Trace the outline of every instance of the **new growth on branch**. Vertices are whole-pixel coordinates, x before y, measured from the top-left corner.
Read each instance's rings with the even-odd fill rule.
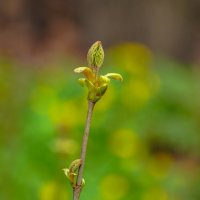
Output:
[[[82,66],[74,69],[74,73],[81,73],[86,77],[78,79],[80,85],[84,87],[85,85],[88,89],[88,109],[85,127],[83,137],[81,154],[80,158],[75,160],[70,164],[69,169],[64,169],[65,174],[69,180],[73,190],[73,200],[78,200],[82,189],[85,184],[85,180],[83,178],[83,171],[85,163],[87,144],[89,133],[92,114],[95,105],[102,97],[105,93],[107,89],[111,79],[122,81],[123,79],[121,75],[117,73],[108,73],[105,75],[99,75],[99,70],[102,65],[104,61],[104,52],[101,41],[96,41],[90,48],[87,55],[88,66]]]

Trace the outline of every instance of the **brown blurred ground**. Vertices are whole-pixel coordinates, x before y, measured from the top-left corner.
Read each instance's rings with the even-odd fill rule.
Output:
[[[3,0],[0,3],[0,55],[13,57],[22,60],[32,61],[45,59],[53,56],[62,55],[68,53],[76,53],[83,52],[94,40],[102,40],[105,46],[126,41],[134,41],[143,43],[149,46],[154,52],[171,56],[186,61],[200,62],[200,0],[124,0],[123,1],[117,0],[83,0],[81,1],[75,0]]]

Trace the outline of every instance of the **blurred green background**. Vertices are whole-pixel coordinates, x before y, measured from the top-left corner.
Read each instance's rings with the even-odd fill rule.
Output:
[[[73,69],[80,66],[86,65],[86,51],[95,40],[101,40],[105,46],[105,62],[101,70],[101,74],[112,72],[121,73],[124,78],[123,83],[112,81],[105,95],[96,105],[93,116],[84,173],[86,184],[81,194],[81,200],[93,199],[98,200],[200,200],[200,105],[199,36],[198,38],[200,20],[199,13],[200,7],[199,2],[194,0],[172,1],[163,0],[159,2],[155,1],[116,1],[115,5],[111,0],[105,1],[78,1],[62,0],[49,2],[45,1],[17,0],[15,1],[1,1],[0,6],[0,140],[0,200],[72,200],[72,193],[70,185],[62,170],[67,167],[74,159],[79,158],[87,108],[87,90],[80,87],[77,80],[80,76],[73,73]]]
[[[199,91],[199,74],[190,68],[170,59],[152,57],[150,51],[142,45],[128,43],[111,47],[106,52],[106,60],[101,72],[105,73],[114,71],[122,74],[124,78],[123,84],[113,81],[104,97],[97,103],[92,121],[84,176],[86,180],[86,185],[82,193],[82,199],[117,200],[127,199],[148,200],[198,200],[200,196],[199,188],[200,184],[199,149],[200,141],[199,104],[200,100]],[[50,200],[60,200],[71,199],[71,188],[61,169],[67,167],[72,160],[79,157],[87,107],[86,96],[87,92],[80,87],[77,82],[77,76],[73,74],[72,66],[86,62],[72,58],[65,58],[60,62],[38,68],[21,66],[10,60],[1,58],[0,63],[1,68],[0,81],[1,86],[0,155],[1,160],[0,181],[0,199],[5,200],[31,199]]]

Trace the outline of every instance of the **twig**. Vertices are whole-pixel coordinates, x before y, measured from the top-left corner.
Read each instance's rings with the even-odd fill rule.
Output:
[[[95,104],[94,102],[88,101],[88,107],[87,118],[86,120],[84,133],[83,138],[82,144],[81,157],[82,163],[78,171],[77,184],[73,191],[73,200],[77,200],[79,199],[82,187],[81,185],[82,183],[83,171],[85,163],[86,152],[87,148],[87,144],[89,135],[91,120],[92,115]]]
[[[107,90],[110,79],[118,80],[122,81],[123,79],[121,75],[116,73],[109,73],[105,75],[99,75],[99,69],[103,63],[104,59],[104,51],[101,42],[97,40],[90,48],[88,52],[87,57],[89,67],[79,67],[74,69],[74,73],[82,73],[86,78],[79,78],[79,82],[81,86],[86,86],[88,89],[88,109],[87,116],[84,133],[83,137],[81,154],[80,158],[75,160],[70,164],[69,169],[67,168],[64,169],[64,172],[67,177],[68,178],[73,189],[73,200],[79,200],[80,194],[85,182],[83,178],[83,173],[85,162],[86,152],[88,139],[89,135],[91,120],[92,115],[95,104],[100,100]]]

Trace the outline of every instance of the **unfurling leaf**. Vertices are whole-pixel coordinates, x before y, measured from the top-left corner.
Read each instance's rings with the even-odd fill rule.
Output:
[[[86,179],[82,178],[81,187],[83,188],[85,185],[85,180]]]
[[[123,77],[119,74],[117,73],[109,73],[104,76],[110,78],[111,78],[115,80],[118,80],[123,81]]]
[[[69,173],[73,173],[79,168],[82,163],[82,160],[81,159],[77,159],[75,160],[70,164],[69,169]]]
[[[100,87],[99,88],[100,94],[102,97],[105,93],[108,87],[108,85],[107,84],[104,84]]]
[[[77,180],[77,173],[71,172],[70,171],[70,170],[66,168],[67,169],[63,169],[63,170],[65,174],[69,180],[72,187],[75,188],[76,188],[77,184],[76,182]],[[84,177],[83,179],[82,177],[81,186],[82,187],[84,187],[85,183]],[[74,165],[74,164],[72,161],[73,165]]]
[[[81,159],[77,159],[75,160],[70,164],[69,169],[65,168],[67,169],[63,169],[65,174],[69,180],[72,187],[75,188],[77,185],[77,173],[78,169],[81,165],[82,164],[82,160]],[[81,187],[83,187],[85,183],[85,181],[86,180],[82,179]]]
[[[88,89],[88,101],[95,103],[100,100],[107,90],[110,79],[118,80],[122,81],[123,79],[121,75],[117,73],[109,73],[103,76],[104,75],[99,75],[99,69],[102,64],[104,60],[104,51],[102,45],[100,41],[96,41],[90,48],[88,52],[87,57],[89,67],[84,66],[74,69],[75,74],[76,73],[80,73],[84,74],[85,78],[79,78],[79,83],[82,87],[86,85]]]
[[[108,83],[110,82],[110,79],[108,77],[104,76],[100,76],[99,80],[101,84]]]
[[[76,73],[83,73],[87,79],[91,80],[94,76],[93,72],[92,71],[89,67],[77,67],[79,68],[75,68],[74,71]]]
[[[63,169],[65,175],[69,178],[68,171],[69,173],[69,169],[65,168],[66,169]]]
[[[94,43],[90,48],[87,55],[88,65],[91,67],[98,67],[98,68],[103,64],[104,58],[104,52],[101,41],[98,41]]]
[[[78,80],[79,84],[83,87],[85,84],[86,79],[84,78],[79,78]]]
[[[86,85],[89,91],[90,92],[95,90],[95,85],[94,87],[93,83],[86,79],[85,82]]]

